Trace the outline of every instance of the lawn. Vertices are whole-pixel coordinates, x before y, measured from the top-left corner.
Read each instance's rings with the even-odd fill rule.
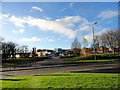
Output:
[[[20,76],[5,78],[1,80],[0,81],[1,83],[2,81],[2,88],[50,88],[48,89],[55,88],[107,88],[111,89],[115,88],[117,89],[119,85],[118,84],[118,74],[107,74],[107,73],[105,74],[101,73],[103,74],[97,73],[57,73],[53,74],[40,75],[30,76]]]
[[[74,61],[77,62],[90,62],[88,63],[93,62],[113,62],[120,61],[120,59],[100,59],[96,60],[84,60]]]
[[[115,62],[120,61],[120,58],[119,58],[113,59],[115,58],[107,59],[102,59],[92,60],[94,59],[88,60],[90,59],[83,60],[79,60],[79,57],[76,57],[72,58],[66,58],[63,60],[74,62],[89,62],[87,63],[94,62]]]

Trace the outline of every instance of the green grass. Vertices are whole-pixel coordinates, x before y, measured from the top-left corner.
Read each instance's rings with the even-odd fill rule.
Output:
[[[62,58],[66,58],[64,59],[73,61],[86,60],[93,60],[94,58],[94,54],[88,54],[90,55],[82,56],[78,56],[74,57],[66,56],[62,57]],[[115,59],[119,59],[120,60],[119,58],[120,58],[120,56],[117,55],[119,54],[115,53],[116,54],[112,53],[106,53],[102,54],[96,54],[96,58],[99,60],[106,59],[104,60],[108,59],[112,59],[110,58]]]
[[[74,61],[77,62],[111,62],[120,61],[120,59],[107,59],[99,60],[101,59],[97,60],[84,60]]]
[[[75,58],[68,58],[64,59],[67,61],[76,62],[84,62],[88,63],[93,62],[113,62],[120,61],[119,57],[118,59],[103,59],[91,60],[78,60],[77,57],[73,57]]]
[[[54,74],[39,75],[33,76],[20,76],[5,78],[2,80],[0,80],[2,83],[2,88],[109,88],[113,89],[114,88],[118,88],[118,74],[108,74],[92,73],[58,73]]]

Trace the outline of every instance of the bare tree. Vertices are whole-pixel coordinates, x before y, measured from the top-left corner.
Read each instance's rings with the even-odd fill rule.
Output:
[[[3,42],[2,45],[2,55],[3,59],[5,59],[11,57],[15,57],[15,50],[16,44],[12,42]]]
[[[116,49],[117,43],[115,35],[115,31],[111,31],[113,30],[109,31],[106,33],[107,45],[111,48],[113,49],[113,54],[114,52],[115,47]]]
[[[2,52],[2,43],[4,40],[4,38],[0,37],[0,52]]]
[[[120,48],[120,29],[115,29],[114,33],[115,43],[116,47],[118,50],[118,54],[119,56]]]
[[[29,57],[28,50],[28,46],[27,45],[23,45],[21,46],[17,46],[16,48],[16,52],[20,54],[22,56],[20,57],[26,58],[24,57]]]
[[[24,45],[16,47],[16,52],[19,53],[28,53],[28,46],[27,45]]]
[[[0,43],[2,43],[4,39],[3,37],[0,37]]]
[[[113,53],[117,47],[118,48],[118,52],[119,52],[120,46],[120,29],[114,29],[116,30],[111,30],[106,32],[106,33],[101,34],[100,36],[96,36],[95,43],[97,48],[99,45],[99,47],[102,46],[103,48],[103,54],[104,52],[105,47],[108,47],[113,49]]]
[[[83,39],[82,43],[83,41],[83,46],[86,48],[88,46],[88,42],[86,38],[83,38]]]
[[[71,48],[73,49],[78,48],[80,49],[81,48],[81,44],[80,43],[77,39],[76,37],[72,44]]]
[[[100,36],[96,36],[98,35],[94,36],[94,44],[95,48],[99,48],[100,46]]]
[[[76,56],[80,56],[80,51],[81,45],[79,41],[77,39],[76,37],[72,44],[71,49],[73,50],[73,54]]]

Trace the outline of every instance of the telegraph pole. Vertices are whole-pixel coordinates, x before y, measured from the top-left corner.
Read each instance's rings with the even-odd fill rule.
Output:
[[[93,37],[93,46],[94,56],[94,60],[96,60],[96,51],[95,44],[94,31],[94,27],[92,23],[92,25]],[[97,24],[97,22],[93,23],[96,24]]]

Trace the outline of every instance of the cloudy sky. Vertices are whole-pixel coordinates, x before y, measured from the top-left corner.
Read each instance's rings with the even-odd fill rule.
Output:
[[[118,3],[116,2],[112,3],[108,2],[107,3],[103,2],[104,3],[96,2],[46,2],[18,2],[14,3],[12,2],[4,2],[0,5],[2,5],[2,11],[0,14],[0,20],[2,20],[2,25],[0,28],[0,35],[6,39],[4,40],[11,41],[12,41],[22,45],[28,45],[31,49],[31,47],[44,48],[52,49],[55,48],[71,48],[71,44],[76,36],[82,44],[83,37],[84,38],[85,38],[89,41],[89,45],[91,44],[92,40],[92,28],[91,28],[95,21],[99,22],[95,25],[94,26],[96,36],[97,34],[101,34],[107,31],[108,30],[114,29],[118,27]]]

